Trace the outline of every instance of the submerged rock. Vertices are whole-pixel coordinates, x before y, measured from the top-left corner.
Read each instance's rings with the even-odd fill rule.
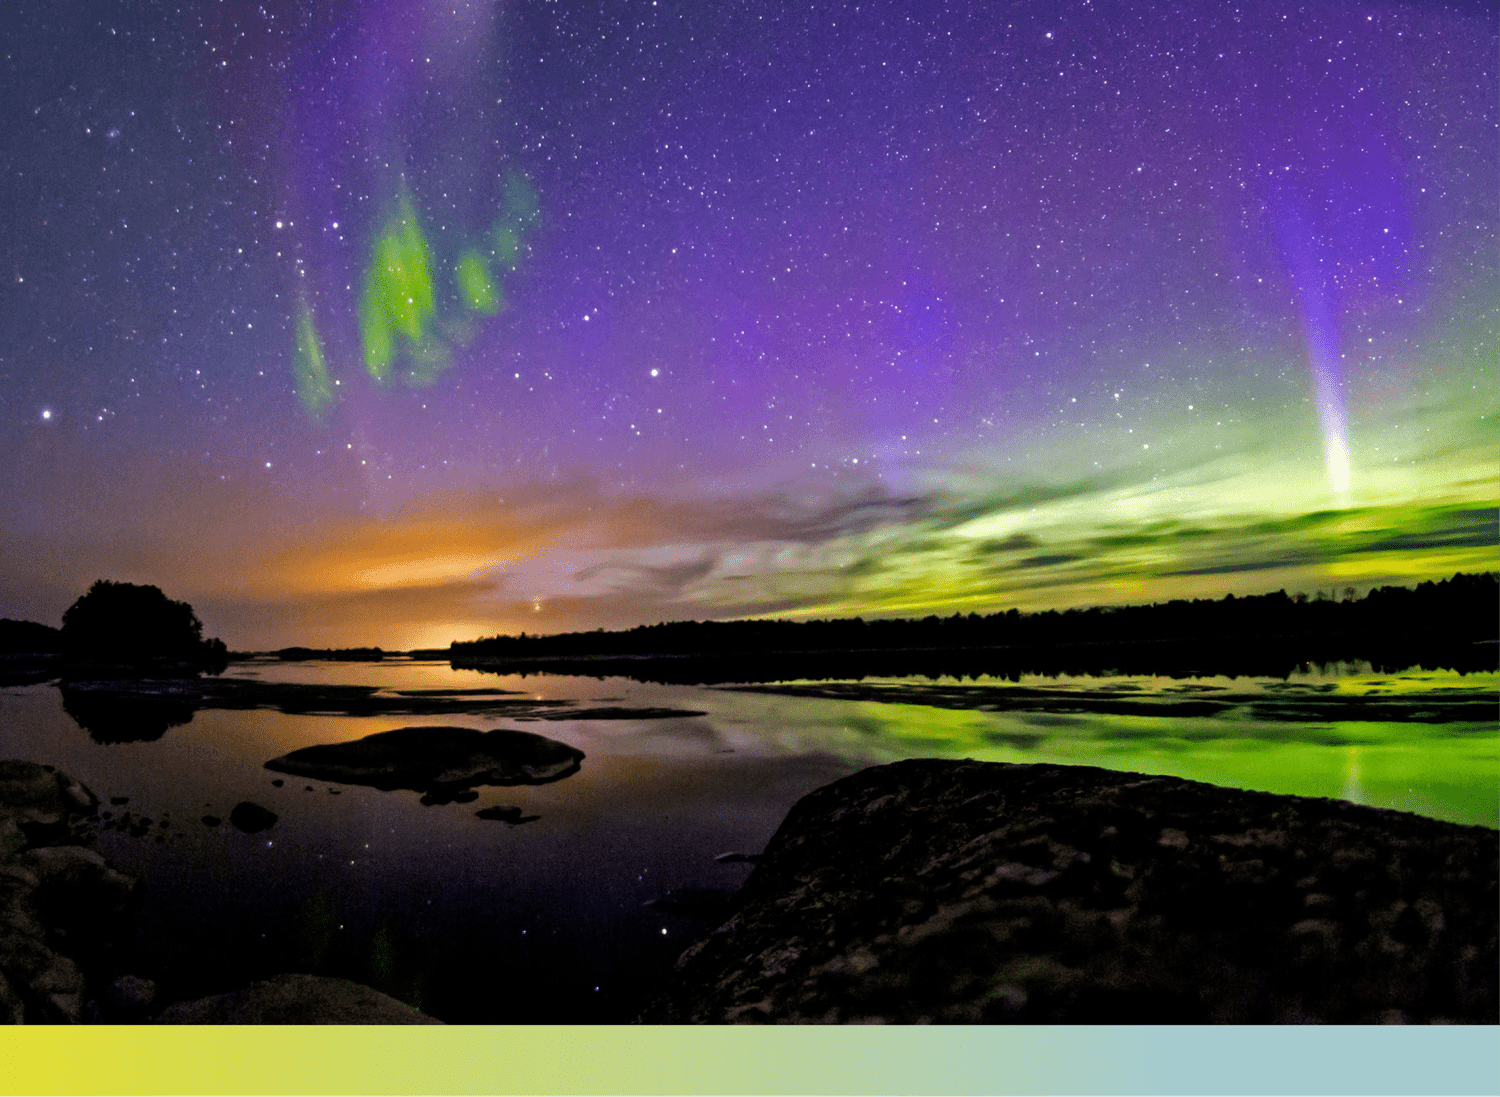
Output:
[[[342,979],[302,974],[283,974],[232,992],[167,1006],[155,1019],[158,1024],[442,1024],[428,1015],[367,986]]]
[[[279,815],[251,801],[242,801],[232,809],[229,818],[230,823],[243,833],[252,834],[268,829],[278,821]]]
[[[475,811],[477,817],[487,820],[502,821],[512,825],[518,825],[538,820],[540,815],[525,815],[521,807],[497,805]]]
[[[914,760],[868,769],[810,793],[794,806],[734,902],[730,919],[682,955],[670,989],[641,1015],[645,1022],[1133,1023],[1299,1023],[1448,1022],[1496,1024],[1500,838],[1496,831],[1336,801],[1236,790],[1176,779],[1082,767]]]
[[[403,788],[429,793],[436,803],[444,794],[451,798],[461,790],[483,785],[541,784],[562,779],[578,771],[584,753],[562,742],[528,732],[500,729],[487,732],[455,727],[406,727],[371,735],[355,741],[307,747],[267,762],[265,768],[309,778],[371,786],[385,790]]]

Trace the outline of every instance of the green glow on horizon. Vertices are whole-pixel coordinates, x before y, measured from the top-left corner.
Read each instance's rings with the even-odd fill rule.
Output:
[[[307,303],[304,299],[299,304],[296,326],[297,349],[295,386],[296,392],[308,415],[315,419],[320,418],[334,400],[333,385],[328,372],[323,346]]]
[[[1493,498],[1322,510],[1283,516],[1223,513],[1173,521],[1110,513],[1109,493],[1083,492],[1080,497],[1093,503],[1094,517],[1080,516],[1075,500],[1063,499],[1024,510],[1025,525],[1008,538],[996,537],[986,515],[948,529],[913,528],[876,536],[852,535],[800,569],[725,577],[703,583],[698,596],[730,612],[759,600],[792,603],[787,609],[752,615],[774,617],[902,617],[1019,609],[1029,610],[1258,594],[1284,587],[1289,593],[1408,584],[1459,573],[1500,569],[1499,501]]]

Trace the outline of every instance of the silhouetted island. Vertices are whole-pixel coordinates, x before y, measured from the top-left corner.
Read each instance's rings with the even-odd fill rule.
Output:
[[[282,661],[307,661],[312,660],[368,662],[383,661],[387,654],[379,647],[365,647],[338,649],[317,649],[295,646],[277,650],[274,654]]]
[[[62,643],[60,630],[35,622],[0,618],[0,686],[18,686],[47,681],[56,677],[61,659]]]
[[[222,639],[203,639],[201,622],[189,603],[169,599],[155,586],[99,580],[64,613],[61,634],[62,647],[67,667],[74,671],[104,667],[143,674],[162,673],[173,675],[220,674],[227,666],[227,649]]]
[[[32,621],[0,620],[0,685],[21,685],[60,679],[64,686],[96,687],[107,682],[146,679],[188,680],[202,674],[219,675],[226,669],[230,655],[222,639],[204,639],[202,623],[189,603],[171,600],[156,586],[98,580],[64,612],[61,630]],[[175,709],[167,714],[153,712],[144,716],[147,734],[130,733],[126,738],[153,738],[183,717]],[[110,712],[79,716],[83,724]],[[79,712],[90,707],[85,699]]]
[[[1350,587],[1336,600],[1331,593],[1289,595],[1283,590],[1264,595],[1031,613],[958,614],[911,619],[679,621],[623,630],[495,637],[451,644],[448,655],[454,667],[521,673],[620,675],[647,681],[688,684],[901,675],[1018,677],[1022,674],[1079,674],[1246,675],[1284,677],[1302,665],[1367,660],[1384,673],[1416,665],[1470,672],[1497,667],[1497,576],[1490,572],[1425,582],[1414,589],[1386,585],[1358,598]]]
[[[35,622],[5,618],[0,620],[0,654],[60,654],[63,649],[61,630]]]

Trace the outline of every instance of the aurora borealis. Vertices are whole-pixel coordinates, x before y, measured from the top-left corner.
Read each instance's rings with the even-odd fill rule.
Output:
[[[436,646],[498,632],[590,629],[686,618],[928,615],[1387,585],[1497,568],[1500,89],[1494,12],[1482,4],[826,4],[451,2],[8,5],[0,134],[0,468],[0,615],[52,623],[97,578],[156,584],[231,646]]]

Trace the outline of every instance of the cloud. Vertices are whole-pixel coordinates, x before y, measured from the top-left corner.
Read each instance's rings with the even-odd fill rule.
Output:
[[[1022,559],[1011,567],[1018,569],[1023,569],[1047,567],[1084,559],[1084,556],[1073,554],[1060,553],[1039,555]]]
[[[97,577],[152,583],[198,607],[207,627],[234,646],[432,646],[494,632],[577,630],[686,618],[923,615],[1116,603],[1414,580],[1498,566],[1495,486],[1470,465],[1415,504],[1385,481],[1374,482],[1389,500],[1343,510],[1328,508],[1316,467],[1230,456],[1166,472],[1158,468],[1049,482],[995,469],[963,479],[933,474],[926,489],[894,491],[877,478],[804,480],[698,496],[694,487],[665,485],[652,494],[622,495],[584,477],[492,490],[443,491],[376,513],[360,509],[357,497],[300,498],[217,480],[212,471],[158,463],[149,489],[89,471],[107,505],[52,527],[29,529],[21,519],[0,533],[0,547],[10,564],[0,599],[49,624]],[[23,501],[65,483],[15,484]]]
[[[1039,547],[1040,543],[1034,538],[1022,533],[1016,533],[1004,539],[981,541],[974,546],[975,555],[987,556],[995,554],[1029,550]]]
[[[362,591],[263,598],[234,593],[207,597],[194,601],[207,633],[220,635],[237,650],[268,650],[295,644],[318,647],[383,646],[392,651],[420,647],[446,647],[451,640],[476,635],[490,627],[495,619],[494,585],[486,582],[451,582],[411,585]]]

